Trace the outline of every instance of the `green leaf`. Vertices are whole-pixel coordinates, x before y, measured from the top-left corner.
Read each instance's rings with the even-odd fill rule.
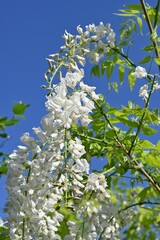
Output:
[[[110,167],[111,165],[111,168],[113,163],[112,158],[112,153],[111,152],[107,152],[106,155],[109,166]]]
[[[138,199],[139,197],[141,203],[142,202],[143,202],[147,196],[148,195],[148,191],[152,190],[151,189],[150,185],[149,187],[144,188],[137,196]]]
[[[152,151],[152,152],[148,154],[143,158],[142,157],[142,162],[145,163],[146,163],[153,167],[158,167],[156,168],[160,167],[160,156],[159,152],[158,154],[154,151]]]
[[[117,110],[117,108],[110,108],[107,110],[107,114],[114,114]]]
[[[137,29],[136,22],[134,21],[132,21],[132,27],[137,34]]]
[[[65,236],[69,234],[67,223],[68,222],[64,219],[60,224],[60,227],[59,225],[57,233],[64,239]]]
[[[0,166],[0,175],[8,173],[7,172],[7,163],[5,162],[4,164]]]
[[[124,41],[119,44],[121,46],[125,46],[129,44],[129,42],[128,41]]]
[[[160,154],[160,140],[159,140],[156,145],[157,150]]]
[[[130,13],[139,14],[139,11],[134,9],[122,9],[118,11],[121,11],[119,12]]]
[[[147,52],[149,52],[153,50],[154,49],[153,45],[149,45],[141,49]]]
[[[155,145],[150,142],[151,141],[145,140],[141,140],[140,143],[140,147],[146,149],[155,149]]]
[[[0,120],[0,124],[2,124],[6,122],[7,118],[8,117],[1,117]]]
[[[133,75],[132,77],[132,73],[135,71],[131,70],[130,70],[128,75],[129,85],[132,92],[132,90],[135,84],[136,80],[136,79]]]
[[[108,79],[110,79],[111,76],[113,72],[114,68],[114,64],[112,63],[110,64],[108,64],[110,65],[106,67],[106,74]]]
[[[132,13],[115,13],[115,15],[120,16],[128,17],[132,17],[136,15]]]
[[[139,124],[137,123],[139,122],[132,121],[126,118],[118,117],[117,116],[118,120],[121,120],[119,121],[123,123],[123,124],[132,128],[137,128]]]
[[[123,65],[120,65],[118,69],[119,78],[120,80],[120,84],[122,85],[124,78],[124,72],[125,70]]]
[[[103,76],[105,72],[105,69],[102,64],[101,68],[101,72],[102,76]]]
[[[8,120],[5,124],[7,126],[9,126],[17,124],[19,121],[20,120],[14,119],[10,119],[12,120]]]
[[[141,64],[145,64],[149,62],[151,58],[151,56],[149,55],[147,56],[140,61],[139,63]]]
[[[157,131],[157,130],[152,128],[146,127],[142,127],[142,130],[143,134],[148,135],[152,135],[158,132]]]
[[[141,35],[142,33],[142,23],[143,25],[142,20],[141,18],[137,16],[137,18],[136,16],[137,22],[138,23],[140,30]]]
[[[157,223],[160,223],[160,214],[158,214],[157,219]]]
[[[132,5],[128,5],[124,7],[135,10],[140,10],[138,11],[142,10],[142,6],[139,4],[130,4]]]
[[[6,121],[7,121],[7,117],[4,117],[0,118],[0,129],[3,130],[5,129]]]
[[[113,59],[113,63],[116,64],[118,62],[119,58],[119,54],[117,53],[115,53]]]
[[[160,66],[160,58],[159,57],[155,57],[154,59],[158,66],[159,64]]]
[[[1,134],[0,133],[0,137],[3,138],[7,138],[9,136],[5,133]]]
[[[12,110],[15,115],[19,115],[24,114],[25,111],[27,107],[31,106],[28,104],[27,105],[21,102],[20,102],[14,106]]]
[[[95,65],[91,70],[91,76],[93,73],[94,76],[99,77],[100,77],[100,69],[98,65]]]
[[[103,120],[104,119],[97,119],[99,120],[94,120],[91,122],[92,126],[92,127],[95,131],[99,131],[98,132],[103,130],[105,126],[105,124]]]

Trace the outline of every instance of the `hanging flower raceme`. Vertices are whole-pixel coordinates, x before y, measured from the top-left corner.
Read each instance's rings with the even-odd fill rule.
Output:
[[[107,183],[104,175],[90,174],[89,164],[85,158],[85,148],[78,136],[74,138],[71,137],[71,130],[73,123],[82,126],[87,126],[91,121],[90,114],[94,108],[94,101],[98,100],[98,96],[95,92],[95,87],[91,87],[83,83],[84,72],[74,62],[73,68],[69,69],[64,77],[60,74],[60,80],[57,85],[49,86],[50,93],[47,97],[46,106],[48,113],[43,118],[41,122],[42,127],[33,128],[36,137],[34,138],[27,133],[22,136],[21,140],[24,145],[17,148],[10,156],[10,160],[8,166],[7,181],[8,201],[6,208],[8,215],[8,223],[10,240],[20,239],[24,240],[35,239],[39,240],[60,239],[87,239],[95,239],[99,236],[103,239],[118,239],[118,225],[115,220],[116,212],[110,201],[110,195],[106,192]],[[90,32],[97,36],[96,41],[99,41],[108,34],[108,41],[110,45],[113,45],[114,34],[109,25],[105,26],[101,23],[97,28],[95,25],[89,25],[84,33],[82,29],[78,26],[78,31],[81,37],[75,37],[66,32],[64,36],[66,47],[74,45],[77,40],[88,43],[93,41]],[[88,52],[85,44],[85,51],[80,44],[78,49],[72,50],[76,52],[81,50],[79,56],[82,57]],[[65,225],[66,234],[62,233]],[[82,52],[86,53],[82,56]]]
[[[85,27],[84,31],[79,25],[77,28],[78,35],[73,35],[65,31],[63,37],[65,44],[61,47],[61,51],[58,53],[50,55],[48,61],[50,68],[45,75],[45,78],[48,83],[51,83],[52,79],[48,77],[52,71],[53,77],[59,68],[63,66],[68,69],[74,70],[77,69],[77,63],[84,66],[86,62],[86,58],[89,58],[89,61],[92,63],[98,64],[100,60],[104,58],[105,54],[109,52],[111,48],[115,46],[115,34],[109,23],[105,25],[101,22],[97,27],[95,24],[91,24]],[[66,78],[71,74],[69,72]],[[75,79],[76,73],[74,77],[71,79]],[[71,83],[73,81],[70,79]]]

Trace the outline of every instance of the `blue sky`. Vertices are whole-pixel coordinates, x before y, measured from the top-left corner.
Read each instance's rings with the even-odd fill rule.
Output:
[[[11,108],[16,102],[21,101],[31,105],[26,111],[24,119],[16,126],[8,128],[8,132],[13,138],[6,143],[3,150],[9,153],[20,144],[19,138],[23,133],[27,131],[31,132],[32,127],[38,127],[41,119],[46,113],[44,105],[45,99],[45,90],[40,87],[45,83],[43,76],[48,66],[45,59],[49,54],[57,52],[63,44],[62,36],[65,30],[72,33],[76,33],[76,28],[79,24],[83,27],[91,23],[100,24],[98,22],[111,23],[112,27],[118,36],[119,22],[125,19],[112,14],[118,12],[118,9],[122,9],[124,5],[139,3],[139,0],[114,0],[110,1],[104,0],[82,0],[78,1],[72,0],[61,0],[57,1],[53,0],[29,0],[25,1],[19,0],[12,1],[6,0],[1,2],[0,15],[0,75],[1,79],[0,98],[0,115],[5,116],[11,116]],[[116,93],[112,95],[110,101],[116,106],[117,103],[126,103],[126,98],[128,91],[126,86],[125,95],[123,92],[117,95]],[[105,80],[101,81],[95,78],[91,79],[88,72],[86,73],[88,84],[97,86],[97,91],[100,92],[104,89]],[[0,198],[0,213],[2,210],[2,206],[5,197],[5,193],[3,189]],[[140,53],[132,51],[132,59],[138,59]],[[158,94],[156,92],[154,102],[158,108],[160,103],[157,103]],[[135,44],[139,45],[139,40],[143,37],[135,38]],[[3,177],[0,181],[0,187],[3,188],[4,184]],[[149,2],[154,4],[157,0],[150,0]],[[138,92],[136,96],[131,96],[131,98],[138,97]]]

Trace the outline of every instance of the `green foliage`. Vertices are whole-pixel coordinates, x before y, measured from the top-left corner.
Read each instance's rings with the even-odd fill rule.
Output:
[[[159,109],[150,108],[150,100],[154,91],[149,96],[148,104],[146,101],[143,107],[129,100],[128,105],[119,107],[112,106],[102,98],[95,103],[95,108],[92,115],[92,121],[89,129],[83,129],[83,134],[79,134],[86,148],[89,162],[93,156],[100,157],[104,159],[106,163],[102,170],[95,172],[103,172],[106,176],[108,187],[111,191],[113,195],[113,201],[120,209],[119,214],[123,214],[129,210],[132,214],[133,218],[127,225],[121,221],[121,226],[125,225],[125,228],[122,227],[122,239],[156,239],[159,234],[160,220],[159,209],[160,203],[159,199],[160,187],[160,141],[154,144],[154,136],[159,135]],[[117,82],[118,88],[123,86],[124,81],[127,74],[128,82],[131,91],[133,91],[137,79],[132,74],[135,70],[136,66],[129,56],[128,51],[132,46],[135,32],[142,35],[143,25],[149,24],[144,11],[144,7],[140,4],[131,4],[120,10],[119,16],[127,18],[121,23],[120,36],[120,42],[113,48],[109,52],[106,57],[105,61],[97,66],[92,68],[92,73],[100,78],[102,75],[106,74],[108,80],[108,84],[114,84],[115,76],[112,75],[118,70],[118,74],[119,82]],[[159,14],[160,1],[157,1],[157,6],[154,8],[148,5],[146,11],[153,28],[149,41],[146,41],[146,46],[139,50],[146,52],[145,58],[142,51],[142,57],[139,63],[140,65],[149,66],[149,73],[154,61],[159,67],[160,63],[160,59],[156,52],[160,47],[156,45],[160,38],[156,37],[157,26],[160,21],[160,12]],[[154,77],[154,80],[159,83],[159,77],[156,76],[152,77],[148,76],[146,82],[147,86],[152,86]],[[78,126],[75,132],[80,133]],[[152,87],[147,90],[150,93]]]
[[[3,240],[10,240],[10,237],[8,236],[6,227],[0,226],[0,239]]]
[[[6,129],[7,127],[16,125],[25,112],[26,108],[30,106],[29,104],[25,104],[21,102],[20,102],[15,105],[14,105],[12,109],[13,115],[14,116],[10,118],[6,117],[0,117],[0,132],[1,146],[2,146],[6,143],[4,142],[10,138],[10,136],[6,133]],[[0,177],[2,174],[6,174],[7,170],[7,162],[4,161],[9,158],[7,154],[3,152],[0,152]]]

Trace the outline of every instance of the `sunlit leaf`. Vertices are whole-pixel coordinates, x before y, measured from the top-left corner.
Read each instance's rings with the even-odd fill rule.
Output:
[[[142,127],[142,130],[143,134],[148,135],[152,135],[158,132],[157,131],[157,130],[152,128],[146,127]]]
[[[120,16],[128,17],[132,17],[136,15],[132,13],[115,13],[115,15]]]
[[[113,72],[114,68],[114,64],[112,63],[110,64],[108,64],[110,65],[106,67],[106,74],[108,79],[110,79],[111,76]]]
[[[158,154],[154,151],[145,156],[142,160],[143,163],[146,163],[153,167],[159,167],[160,169],[160,155]]]
[[[160,58],[159,57],[155,57],[154,59],[158,66],[159,64],[160,66]]]
[[[124,72],[125,70],[123,65],[120,65],[118,69],[119,78],[120,80],[120,84],[122,84],[124,79]]]
[[[156,147],[159,153],[160,153],[160,140],[159,140],[156,145]]]
[[[126,118],[118,117],[117,117],[120,121],[121,122],[125,125],[133,128],[137,128],[138,126],[138,122],[132,121]]]
[[[143,25],[142,20],[141,18],[137,16],[136,20],[137,18],[137,23],[138,23],[140,30],[141,35],[142,33],[142,23]]]
[[[132,5],[128,5],[124,7],[127,8],[135,10],[140,10],[138,11],[142,10],[142,8],[141,4],[130,4]]]
[[[155,145],[150,142],[151,141],[145,140],[141,140],[140,143],[140,147],[144,148],[145,149],[155,149]]]
[[[133,76],[132,75],[133,70],[130,70],[128,75],[129,85],[131,90],[132,90],[135,84],[136,80],[137,79]]]

